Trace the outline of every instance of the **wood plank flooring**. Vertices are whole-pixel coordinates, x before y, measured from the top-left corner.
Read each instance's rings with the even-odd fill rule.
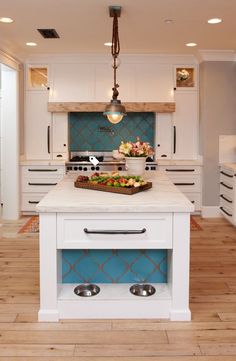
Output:
[[[20,227],[27,221],[25,217],[17,222],[4,222],[0,242],[0,361],[124,361],[236,361],[236,229],[223,219],[204,219],[194,217],[204,230],[191,232],[191,273],[190,306],[192,313],[192,322],[170,322],[166,320],[86,320],[80,321],[72,320],[55,323],[37,323],[37,315],[39,304],[39,277],[38,234],[21,234],[17,233]]]

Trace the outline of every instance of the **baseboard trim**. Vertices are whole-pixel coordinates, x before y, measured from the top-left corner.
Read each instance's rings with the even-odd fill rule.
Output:
[[[203,206],[202,209],[202,217],[205,218],[217,218],[222,217],[222,215],[220,211],[218,206]]]

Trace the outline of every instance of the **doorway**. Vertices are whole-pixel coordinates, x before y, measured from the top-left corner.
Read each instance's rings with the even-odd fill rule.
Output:
[[[0,121],[0,179],[0,194],[2,207],[2,213],[1,215],[3,219],[14,220],[19,219],[19,141],[19,101],[18,86],[19,82],[18,77],[18,71],[7,65],[1,63],[0,68],[1,91]]]

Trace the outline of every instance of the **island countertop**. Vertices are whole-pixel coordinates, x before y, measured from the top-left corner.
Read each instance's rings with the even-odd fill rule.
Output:
[[[148,181],[152,181],[153,185],[151,189],[132,195],[126,195],[92,190],[77,188],[74,187],[74,182],[78,175],[72,173],[65,176],[40,202],[36,207],[37,212],[41,212],[107,212],[190,212],[194,211],[194,206],[177,188],[166,175],[161,172],[156,172],[153,174],[144,176]]]

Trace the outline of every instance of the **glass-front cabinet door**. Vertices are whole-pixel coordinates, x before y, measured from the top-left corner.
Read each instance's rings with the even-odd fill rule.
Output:
[[[29,65],[27,69],[27,89],[30,90],[41,90],[48,89],[49,85],[48,84],[48,66]]]

